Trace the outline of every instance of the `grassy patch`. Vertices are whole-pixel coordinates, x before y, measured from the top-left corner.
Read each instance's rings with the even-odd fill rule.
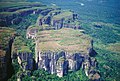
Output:
[[[42,51],[49,51],[47,50],[56,51],[62,51],[60,50],[66,51],[72,53],[78,52],[82,52],[86,54],[87,54],[89,48],[91,48],[91,38],[88,36],[84,34],[83,34],[81,30],[76,30],[68,28],[62,28],[64,29],[57,30],[41,31],[38,33],[37,38],[39,40],[38,49],[40,49]]]
[[[6,52],[3,50],[0,49],[0,57],[5,56]],[[1,61],[0,61],[1,62]],[[0,63],[1,64],[1,63]]]
[[[63,12],[59,14],[54,16],[53,19],[60,19],[69,17],[73,15],[74,14],[70,11],[63,11]]]
[[[9,42],[11,37],[15,34],[15,33],[14,29],[6,27],[0,27],[0,48],[3,49],[7,48]]]
[[[120,43],[112,43],[114,44],[110,44],[107,46],[107,50],[109,50],[115,52],[120,53]]]
[[[12,53],[25,52],[30,52],[28,53],[32,52],[28,46],[26,44],[25,39],[24,39],[20,36],[18,37],[16,37],[14,41],[12,49]]]

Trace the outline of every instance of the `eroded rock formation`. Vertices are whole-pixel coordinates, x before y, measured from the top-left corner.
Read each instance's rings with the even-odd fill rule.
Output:
[[[90,55],[93,51],[92,40],[87,36],[80,32],[80,30],[75,31],[77,30],[69,29],[70,28],[66,29],[54,30],[44,31],[38,32],[36,39],[36,43],[35,52],[36,50],[35,59],[38,70],[39,69],[45,68],[44,69],[52,74],[57,74],[57,76],[61,77],[68,73],[68,71],[76,71],[80,69],[81,67],[85,72],[86,76],[91,76],[92,71],[97,72],[92,68],[96,68],[97,64],[97,62],[95,58],[90,56]]]
[[[69,28],[80,29],[80,27],[78,23],[80,22],[77,22],[77,14],[73,13],[75,12],[69,11],[64,11],[57,9],[55,10],[53,10],[45,15],[45,16],[40,15],[37,20],[36,25],[40,26],[41,27],[45,24],[49,25],[50,26],[49,29],[52,25],[53,28],[57,30],[58,29],[65,28]]]

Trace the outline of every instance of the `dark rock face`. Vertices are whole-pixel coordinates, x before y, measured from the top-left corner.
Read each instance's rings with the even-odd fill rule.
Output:
[[[51,25],[51,16],[46,16],[45,18],[41,17],[43,18],[40,18],[38,24],[39,22],[39,26],[43,26],[41,25],[46,24]]]
[[[0,80],[4,80],[7,76],[7,66],[6,57],[4,56],[0,56]],[[1,49],[0,52],[1,54]]]
[[[51,16],[48,16],[45,20],[45,24],[51,25]]]
[[[18,62],[24,70],[33,70],[33,54],[29,53],[18,53]]]
[[[9,41],[9,45],[7,50],[6,53],[7,65],[7,72],[8,76],[6,77],[10,78],[12,76],[13,72],[13,68],[12,63],[11,54],[12,44],[14,39],[14,35],[13,37],[11,37]]]
[[[73,20],[77,19],[78,18],[77,14],[74,13],[73,16]]]
[[[52,26],[55,27],[56,31],[58,29],[61,29],[63,27],[63,23],[64,19],[60,19],[62,20],[53,20],[53,22]]]
[[[82,56],[78,53],[77,53],[72,56],[75,63],[73,71],[74,70],[75,71],[80,69],[81,66],[83,61],[84,61],[84,57]]]
[[[57,62],[56,69],[57,76],[61,77],[68,73],[68,61],[63,58],[65,57],[60,57]]]
[[[22,16],[26,16],[33,13],[34,10],[29,10],[25,11],[19,12],[19,15]]]

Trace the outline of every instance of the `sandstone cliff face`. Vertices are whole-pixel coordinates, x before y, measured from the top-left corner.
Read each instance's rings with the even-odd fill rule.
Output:
[[[97,64],[96,60],[92,60],[91,62],[92,57],[91,57],[88,55],[84,55],[80,53],[76,53],[71,55],[68,53],[63,51],[61,52],[54,52],[48,51],[41,53],[39,50],[36,55],[36,63],[38,68],[41,69],[43,68],[52,74],[57,73],[58,76],[61,77],[65,75],[69,70],[72,71],[76,71],[80,69],[81,67],[85,72],[86,76],[89,76],[92,67],[96,68]]]

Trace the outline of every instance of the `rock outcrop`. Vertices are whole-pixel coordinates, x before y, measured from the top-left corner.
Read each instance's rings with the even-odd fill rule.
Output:
[[[59,30],[54,30],[44,31],[38,32],[38,33],[35,40],[36,40],[35,53],[36,51],[35,58],[36,64],[38,69],[44,68],[42,69],[44,69],[52,74],[57,74],[57,76],[61,77],[67,74],[69,70],[70,71],[76,71],[80,69],[81,67],[85,72],[86,76],[89,76],[91,73],[92,68],[96,68],[97,64],[97,61],[92,57],[90,55],[93,51],[92,41],[88,36],[83,34],[81,30],[75,30],[68,28],[64,28]]]
[[[46,16],[44,16],[40,15],[37,20],[36,25],[41,27],[45,24],[49,25],[50,26],[49,29],[52,29],[50,27],[54,28],[55,30],[63,28],[69,28],[80,29],[80,27],[77,21],[77,14],[73,13],[75,12],[69,11],[63,11],[59,9],[55,9],[57,10],[53,10],[48,13],[46,13]]]

